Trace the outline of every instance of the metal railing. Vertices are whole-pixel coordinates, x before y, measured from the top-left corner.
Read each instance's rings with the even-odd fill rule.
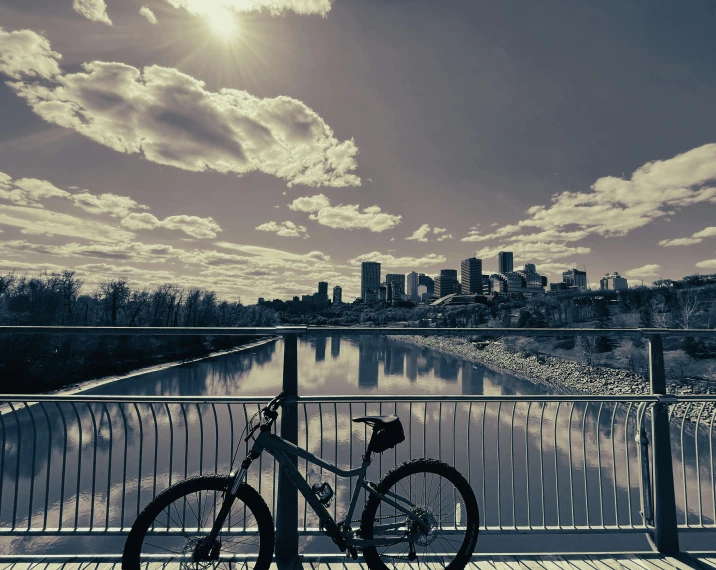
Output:
[[[282,335],[285,343],[283,389],[290,397],[278,426],[282,436],[346,467],[358,464],[365,448],[366,430],[350,423],[351,416],[369,413],[398,413],[406,428],[406,442],[377,458],[369,475],[376,479],[391,467],[415,456],[435,456],[454,465],[469,478],[481,506],[481,528],[489,532],[653,532],[658,549],[670,555],[678,552],[678,529],[716,529],[716,479],[713,444],[716,396],[666,396],[661,336],[715,336],[716,331],[652,329],[432,329],[317,327],[268,327],[247,329],[79,327],[0,327],[0,334]],[[0,534],[12,536],[61,535],[117,536],[126,532],[143,506],[167,485],[197,473],[227,472],[242,429],[265,399],[232,397],[119,397],[26,395],[0,397]],[[301,334],[585,336],[596,335],[645,336],[649,343],[651,396],[480,396],[298,397],[297,336]],[[284,482],[272,459],[264,458],[248,479],[265,497],[275,516],[282,555],[276,558],[281,566],[290,564],[298,555],[299,535],[320,535],[315,518],[291,485]],[[334,479],[334,515],[338,518],[354,481]],[[323,477],[298,463],[308,478]]]

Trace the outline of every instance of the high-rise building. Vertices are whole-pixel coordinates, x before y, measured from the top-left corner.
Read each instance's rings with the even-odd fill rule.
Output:
[[[407,293],[409,300],[414,302],[419,300],[418,288],[420,284],[420,275],[416,272],[412,272],[407,275]]]
[[[364,302],[376,301],[379,293],[380,282],[381,264],[377,262],[363,262],[361,265],[361,297]]]
[[[567,271],[563,272],[563,283],[568,287],[576,287],[580,289],[587,289],[587,276],[586,271],[582,271],[573,268]]]
[[[483,295],[482,276],[482,260],[474,257],[461,261],[461,293],[465,295],[476,294]]]
[[[482,290],[485,295],[492,293],[492,285],[490,277],[490,275],[484,274],[481,276],[482,284]]]
[[[405,274],[386,274],[387,302],[395,301],[399,301],[405,293]]]
[[[606,274],[600,281],[600,289],[603,290],[620,291],[628,289],[628,280],[625,278],[620,276],[618,272],[615,272],[611,274]]]
[[[434,280],[429,276],[420,273],[418,280],[419,286],[424,285],[426,288],[426,292],[429,298],[434,295]]]
[[[342,303],[342,287],[337,285],[338,286],[334,286],[333,291],[333,305]]]
[[[439,297],[455,293],[460,294],[460,284],[457,279],[457,270],[448,269],[444,269],[440,271],[440,276],[436,278],[434,283],[435,287],[435,294]]]
[[[513,272],[513,252],[501,251],[498,254],[498,273],[505,274]]]
[[[319,282],[318,285],[318,293],[321,295],[325,295],[327,298],[328,294],[328,283],[326,282]]]

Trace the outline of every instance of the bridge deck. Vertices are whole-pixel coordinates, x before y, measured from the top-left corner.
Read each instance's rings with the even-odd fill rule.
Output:
[[[621,554],[601,554],[534,555],[521,554],[512,556],[502,555],[475,555],[467,570],[716,570],[716,553],[685,555],[679,558],[667,557],[655,553]],[[85,557],[62,561],[60,557],[54,556],[43,558],[39,557],[5,556],[0,555],[0,569],[5,570],[121,570],[121,566],[118,562],[104,561],[99,562]],[[307,562],[303,564],[303,570],[368,570],[366,564],[338,560],[329,562]]]

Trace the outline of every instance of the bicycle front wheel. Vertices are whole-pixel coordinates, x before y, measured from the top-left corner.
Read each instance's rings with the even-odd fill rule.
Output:
[[[148,568],[176,567],[191,570],[205,570],[215,568],[239,568],[247,570],[268,570],[272,561],[274,546],[274,527],[270,511],[258,492],[246,484],[241,485],[230,512],[215,542],[201,556],[197,556],[197,545],[208,536],[224,500],[224,496],[231,481],[227,476],[210,475],[191,478],[173,485],[161,493],[144,509],[135,522],[126,541],[122,559],[122,570],[138,570]]]
[[[479,530],[479,512],[476,498],[467,480],[452,466],[432,459],[418,459],[403,464],[388,472],[377,485],[377,490],[391,501],[399,504],[419,517],[425,526],[421,526],[414,519],[372,494],[366,503],[361,520],[361,539],[381,540],[381,545],[363,547],[363,553],[367,564],[371,570],[392,570],[425,563],[430,568],[446,568],[450,570],[462,570],[469,561],[475,547]]]

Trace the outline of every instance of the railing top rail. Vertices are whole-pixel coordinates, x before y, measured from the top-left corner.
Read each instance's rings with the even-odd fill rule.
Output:
[[[220,336],[240,336],[304,334],[321,335],[349,334],[354,335],[411,335],[434,336],[472,336],[476,335],[497,336],[595,336],[610,335],[639,337],[644,336],[684,336],[697,337],[716,336],[716,329],[619,328],[600,329],[590,328],[426,328],[404,327],[341,327],[300,325],[296,326],[252,327],[126,327],[42,326],[0,326],[0,335],[15,334],[33,334],[42,335],[51,334],[74,335],[135,335],[168,336],[203,335]]]
[[[349,396],[337,395],[300,397],[286,401],[290,403],[383,403],[406,402],[558,402],[566,403],[573,402],[596,402],[655,403],[659,401],[659,397],[654,395],[564,395],[394,395],[384,396],[362,395]],[[73,402],[106,403],[229,403],[262,404],[269,401],[273,396],[202,396],[136,396],[114,395],[84,395],[80,394],[64,395],[29,394],[25,395],[8,395],[0,394],[0,403]],[[716,395],[694,395],[686,397],[673,396],[678,401],[716,401]]]

